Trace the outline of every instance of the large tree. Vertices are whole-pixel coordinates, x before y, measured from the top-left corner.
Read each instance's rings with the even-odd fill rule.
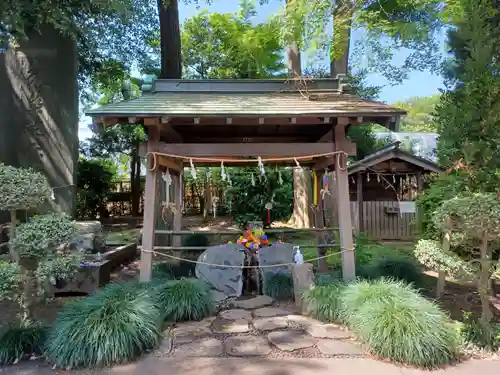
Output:
[[[440,94],[421,97],[413,97],[407,100],[394,103],[395,107],[406,110],[408,113],[402,120],[400,126],[400,130],[404,132],[436,132],[436,125],[433,116],[436,106],[440,100]]]

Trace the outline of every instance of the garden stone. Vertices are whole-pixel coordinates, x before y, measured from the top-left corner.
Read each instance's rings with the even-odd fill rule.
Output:
[[[74,223],[77,233],[74,239],[68,246],[78,252],[86,253],[90,252],[93,253],[104,252],[106,245],[105,236],[103,230],[102,224],[98,221],[78,221]]]
[[[292,264],[294,262],[294,258],[295,250],[293,249],[294,245],[286,243],[273,243],[272,245],[263,247],[259,250],[259,266],[267,266],[275,264],[279,264],[288,263]],[[284,270],[291,270],[291,266],[283,266],[279,267],[270,267],[260,268],[263,273],[271,271]]]
[[[285,316],[290,314],[290,312],[282,309],[269,307],[263,307],[265,308],[260,308],[253,311],[253,316],[257,318],[273,317],[280,316]]]
[[[347,330],[346,330],[341,327],[334,324],[314,324],[316,325],[311,325],[306,328],[307,333],[316,338],[341,339],[347,339],[352,337],[351,333]]]
[[[230,321],[232,322],[217,321],[214,323],[213,332],[219,334],[243,333],[249,332],[250,330],[248,321],[243,319],[238,319],[240,320]]]
[[[305,328],[307,328],[311,326],[319,325],[323,325],[324,323],[311,317],[303,315],[297,315],[291,314],[293,315],[287,315],[287,318],[289,322],[299,325]]]
[[[269,318],[265,318],[257,319],[253,321],[253,325],[256,330],[263,331],[269,331],[279,329],[283,329],[288,327],[288,321],[283,317],[267,317]]]
[[[303,293],[313,288],[315,284],[314,283],[313,265],[310,263],[306,263],[302,264],[295,264],[293,267],[293,274],[292,272],[293,282],[294,298],[296,306],[299,312],[303,313],[307,313],[308,307],[306,301],[302,297]]]
[[[230,320],[251,320],[251,312],[246,310],[240,309],[230,309],[232,310],[227,310],[219,312],[219,316],[221,319]]]
[[[318,341],[317,346],[318,350],[323,354],[328,355],[363,355],[364,351],[360,347],[353,343],[344,341],[328,339],[323,339]]]
[[[268,334],[268,340],[279,349],[283,351],[292,351],[300,349],[308,348],[314,346],[315,342],[313,338],[302,330],[293,330],[289,331],[280,331],[272,332]]]
[[[181,323],[176,326],[173,330],[175,341],[176,344],[180,344],[189,343],[211,335],[210,326],[213,320],[206,320],[198,322],[191,322]]]
[[[226,354],[233,356],[239,357],[254,356],[263,356],[267,355],[271,352],[271,348],[268,341],[264,337],[254,336],[233,336],[226,339],[224,343],[225,349]]]
[[[245,309],[255,309],[271,305],[274,301],[271,297],[263,295],[259,295],[252,298],[247,299],[237,300],[233,302],[233,306],[236,308]]]
[[[243,284],[242,277],[242,268],[236,268],[244,266],[245,250],[243,246],[236,244],[225,244],[225,245],[209,247],[199,256],[195,269],[196,277],[210,284],[213,288],[229,297],[234,296],[240,296],[242,291]],[[203,263],[226,265],[231,267],[211,266]]]
[[[193,342],[176,347],[173,356],[186,357],[218,357],[222,355],[224,351],[224,347],[222,342],[220,340],[211,338],[207,338],[199,341]]]
[[[156,351],[157,354],[163,356],[163,355],[167,355],[171,353],[173,346],[173,339],[171,334],[166,334],[160,345]]]

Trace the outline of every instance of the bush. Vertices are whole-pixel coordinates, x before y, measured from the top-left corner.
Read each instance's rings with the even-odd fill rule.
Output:
[[[334,274],[321,274],[315,275],[315,282],[316,286],[324,286],[329,285],[336,282],[337,281],[342,278],[342,275],[338,273]]]
[[[268,271],[264,273],[263,282],[263,288],[264,294],[278,300],[282,300],[291,299],[293,296],[293,281],[292,276],[290,271],[286,270],[280,270],[276,271]]]
[[[185,277],[195,277],[195,263],[185,261],[181,261],[178,263],[171,263],[167,262],[157,263],[153,265],[152,270],[152,278],[179,279]]]
[[[500,323],[493,323],[490,330],[485,330],[484,325],[473,319],[470,313],[464,313],[463,322],[460,332],[465,343],[481,348],[489,349],[493,351],[500,349]]]
[[[423,279],[421,270],[415,261],[408,257],[397,255],[392,255],[377,260],[369,265],[368,270],[369,275],[373,278],[388,277],[397,280],[401,280],[414,285],[420,285]]]
[[[46,352],[48,358],[56,365],[63,368],[90,367],[99,367],[122,363],[132,360],[146,351],[152,349],[158,345],[161,334],[159,327],[160,321],[160,313],[153,298],[135,283],[109,284],[95,295],[71,303],[59,314],[55,323],[48,336]]]
[[[214,304],[211,291],[205,282],[195,279],[183,278],[179,280],[170,280],[160,285],[156,288],[157,302],[164,319],[174,321],[199,320],[209,315],[214,309]]]
[[[210,242],[207,236],[203,234],[197,233],[186,236],[186,237],[183,238],[182,242],[182,246],[191,247],[197,246],[198,247],[208,247],[210,246]]]
[[[344,285],[342,282],[338,281],[322,286],[317,286],[312,289],[305,292],[302,297],[305,301],[308,309],[312,316],[322,321],[329,322],[339,321],[340,317],[340,301],[341,295]]]
[[[17,326],[11,326],[5,327],[0,330],[0,365],[12,364],[15,363],[24,357],[34,354],[38,354],[42,353],[42,347],[45,337],[46,329],[40,325],[32,324],[24,324]]]
[[[15,291],[19,288],[21,281],[21,276],[19,267],[15,262],[10,262],[0,261],[0,301],[3,299],[11,299],[14,295]]]
[[[394,361],[426,368],[431,368],[450,363],[456,359],[460,342],[457,331],[450,319],[433,303],[420,296],[417,291],[403,282],[397,282],[385,279],[381,279],[370,283],[365,281],[354,283],[346,287],[342,294],[343,318],[347,324],[370,351],[381,357],[388,358]]]

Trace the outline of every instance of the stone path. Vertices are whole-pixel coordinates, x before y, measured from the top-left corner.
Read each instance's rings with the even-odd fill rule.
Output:
[[[156,354],[171,357],[247,357],[294,358],[364,357],[366,352],[355,342],[349,331],[342,327],[332,324],[325,324],[312,318],[295,314],[291,311],[273,305],[273,300],[266,296],[257,296],[252,298],[233,301],[232,306],[228,309],[220,311],[216,317],[207,318],[198,322],[177,323],[171,330],[167,331],[165,341]]]

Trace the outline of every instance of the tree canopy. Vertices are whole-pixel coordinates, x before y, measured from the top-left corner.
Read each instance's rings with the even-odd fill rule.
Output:
[[[440,94],[433,95],[424,97],[413,97],[407,100],[394,103],[395,107],[406,110],[409,113],[401,120],[400,129],[404,132],[436,132],[436,126],[434,122],[433,114],[436,106],[440,101]]]

